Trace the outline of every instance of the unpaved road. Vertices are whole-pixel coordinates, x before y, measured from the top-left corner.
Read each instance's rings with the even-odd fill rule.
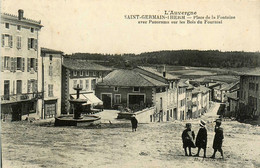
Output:
[[[139,124],[137,132],[131,132],[131,127],[130,122],[122,122],[101,124],[101,127],[89,129],[84,128],[68,127],[38,126],[34,124],[25,122],[2,123],[2,134],[3,168],[21,168],[25,167],[34,168],[40,167],[61,168],[76,168],[85,167],[89,168],[104,167],[112,168],[133,167],[147,167],[151,168],[164,167],[235,167],[260,167],[260,128],[256,126],[252,126],[248,124],[243,124],[236,121],[225,121],[221,124],[224,129],[224,140],[223,147],[225,159],[219,159],[221,154],[217,153],[215,160],[207,158],[198,157],[185,157],[182,147],[181,134],[184,128],[186,122],[191,122],[196,135],[199,128],[199,119],[181,122],[154,123],[148,124]],[[207,157],[212,156],[212,145],[214,134],[214,123],[211,122],[217,117],[216,112],[218,104],[215,104],[202,118],[207,121],[208,139]],[[195,154],[198,149],[193,149],[191,153]]]

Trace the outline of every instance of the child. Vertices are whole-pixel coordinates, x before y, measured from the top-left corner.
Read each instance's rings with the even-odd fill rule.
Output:
[[[215,129],[215,135],[213,143],[213,147],[214,151],[213,156],[212,154],[211,158],[215,159],[215,155],[218,150],[221,154],[223,160],[224,159],[222,147],[222,145],[224,137],[223,132],[223,128],[219,127],[221,126],[221,121],[222,120],[218,119],[214,122],[216,122]]]
[[[185,151],[185,156],[188,156],[187,152],[187,148],[189,148],[189,156],[192,156],[191,151],[191,147],[195,147],[194,141],[195,135],[193,131],[191,131],[191,123],[186,123],[186,128],[183,132],[182,135],[183,147]]]
[[[201,148],[204,150],[204,156],[202,157],[206,158],[206,154],[207,140],[207,131],[205,127],[205,125],[206,125],[204,121],[201,120],[200,123],[200,127],[201,127],[198,132],[196,139],[196,147],[198,147],[198,151],[196,155],[194,156],[199,156],[199,155]]]

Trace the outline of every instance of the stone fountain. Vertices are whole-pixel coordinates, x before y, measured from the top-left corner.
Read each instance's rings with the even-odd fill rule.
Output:
[[[71,99],[69,100],[73,113],[73,115],[68,115],[60,116],[55,118],[55,126],[87,126],[94,123],[94,121],[100,120],[101,118],[97,116],[93,115],[86,115],[82,116],[81,113],[82,113],[83,105],[81,104],[87,103],[87,100],[85,99],[80,99],[79,97],[81,89],[78,84],[77,87],[73,89],[76,90],[76,95],[77,95],[76,99]]]

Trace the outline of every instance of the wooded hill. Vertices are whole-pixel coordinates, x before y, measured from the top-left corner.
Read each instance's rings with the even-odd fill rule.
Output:
[[[230,52],[221,52],[217,50],[209,50],[205,51],[193,50],[178,50],[176,51],[163,51],[147,52],[139,54],[124,54],[120,55],[116,54],[99,54],[81,53],[77,53],[70,55],[65,55],[65,57],[75,58],[78,59],[95,60],[101,64],[116,67],[120,67],[124,66],[126,61],[128,61],[130,65],[139,65],[158,64],[162,64],[183,66],[204,67],[237,68],[242,67],[246,67],[251,68],[260,67],[260,52],[236,52],[238,51]]]

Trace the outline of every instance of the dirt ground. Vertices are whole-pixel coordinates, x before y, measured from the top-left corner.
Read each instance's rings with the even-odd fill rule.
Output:
[[[33,123],[23,122],[9,122],[1,123],[2,129],[1,131],[3,159],[3,168],[35,168],[39,167],[64,168],[75,168],[86,167],[90,168],[103,167],[114,167],[118,168],[127,167],[147,167],[151,168],[164,167],[226,167],[230,168],[235,167],[260,167],[260,127],[247,124],[240,123],[236,121],[223,121],[222,126],[224,129],[224,140],[223,147],[225,159],[220,159],[220,153],[217,153],[216,159],[209,159],[213,152],[212,146],[214,135],[214,124],[212,121],[217,117],[216,112],[218,105],[217,103],[206,115],[202,117],[207,123],[208,137],[207,158],[203,159],[201,150],[200,157],[185,157],[182,146],[181,135],[186,122],[191,122],[193,131],[197,134],[199,127],[199,119],[180,122],[180,121],[160,123],[139,124],[137,132],[132,132],[130,122],[126,121],[112,122],[112,125],[104,119],[101,125],[89,128],[65,127],[55,127],[51,125],[45,126],[40,126]],[[197,151],[197,149],[192,149],[193,156]]]

